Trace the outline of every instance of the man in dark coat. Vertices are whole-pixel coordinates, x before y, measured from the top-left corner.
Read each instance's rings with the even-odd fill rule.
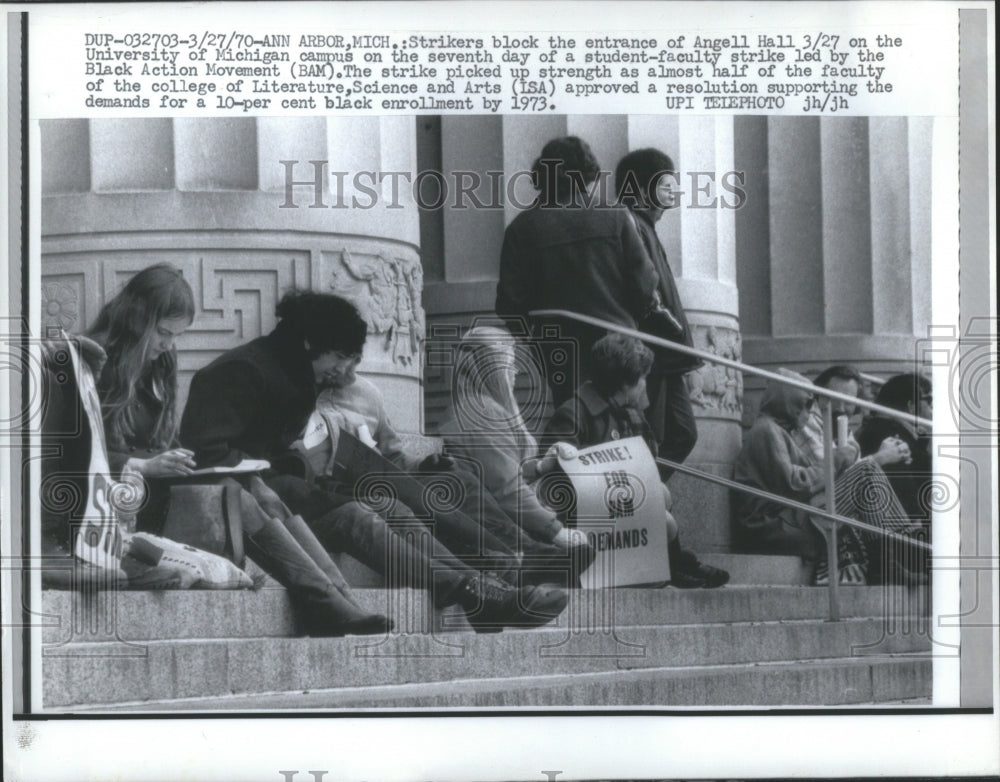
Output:
[[[539,196],[533,205],[515,218],[506,229],[501,256],[495,311],[501,318],[516,321],[536,309],[558,309],[569,310],[635,329],[653,310],[657,275],[626,210],[597,203],[591,188],[599,173],[598,163],[586,142],[573,136],[548,141],[532,168]],[[606,331],[570,320],[546,319],[532,322],[533,335],[540,340],[550,392],[555,408],[567,400],[587,375],[591,347]],[[519,334],[516,322],[510,331]],[[554,332],[559,339],[546,338]],[[567,341],[575,347],[567,351]]]
[[[245,459],[265,459],[272,465],[261,477],[295,513],[302,515],[322,543],[329,549],[348,552],[380,573],[404,573],[410,587],[422,588],[434,583],[439,604],[461,603],[475,628],[541,624],[552,620],[566,605],[566,594],[556,589],[517,590],[489,573],[480,576],[460,559],[487,556],[516,563],[516,559],[504,546],[476,525],[466,533],[453,529],[450,540],[463,540],[469,550],[452,552],[432,538],[430,556],[390,530],[383,519],[369,507],[355,500],[352,486],[329,481],[318,482],[303,451],[292,447],[302,436],[316,405],[318,390],[352,374],[361,358],[368,327],[352,303],[333,295],[295,291],[285,296],[277,308],[279,323],[273,332],[221,355],[194,375],[181,424],[180,442],[194,451],[198,467],[233,466]],[[390,551],[405,562],[389,562]]]
[[[656,290],[662,310],[670,316],[664,320],[673,322],[666,329],[655,333],[683,345],[693,347],[692,334],[668,259],[654,228],[666,210],[674,206],[673,182],[674,164],[668,156],[657,149],[647,148],[631,152],[622,158],[616,169],[616,190],[622,203],[628,207],[657,274]],[[645,413],[659,445],[658,456],[682,463],[694,448],[697,438],[697,428],[684,374],[702,365],[700,359],[658,347],[654,352],[655,362],[647,381],[647,394],[651,403]]]

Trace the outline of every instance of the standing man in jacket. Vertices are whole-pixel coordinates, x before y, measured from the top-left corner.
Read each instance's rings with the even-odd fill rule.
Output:
[[[560,309],[572,311],[636,329],[655,308],[656,273],[627,210],[599,203],[592,189],[599,176],[599,165],[587,143],[570,135],[547,142],[531,170],[539,195],[534,204],[515,218],[506,229],[502,249],[496,303],[496,314],[514,322],[536,309]],[[530,324],[541,344],[549,388],[555,408],[570,398],[587,374],[592,345],[605,334],[605,330],[569,320],[547,319]],[[566,339],[573,343],[575,356],[566,356]],[[559,339],[545,340],[554,331]],[[510,330],[517,335],[516,324]]]
[[[665,211],[676,204],[673,190],[674,162],[664,153],[652,147],[631,152],[620,160],[616,169],[616,191],[622,204],[628,207],[657,275],[656,288],[665,327],[656,329],[656,335],[666,337],[679,344],[693,348],[692,335],[668,259],[654,227]],[[654,364],[646,382],[649,405],[645,414],[659,445],[658,456],[682,463],[692,451],[697,441],[697,428],[684,374],[702,365],[700,359],[658,347],[654,352]]]

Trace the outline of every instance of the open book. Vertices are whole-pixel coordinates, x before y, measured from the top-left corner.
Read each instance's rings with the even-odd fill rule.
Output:
[[[194,470],[190,475],[201,475],[224,474],[259,472],[270,468],[270,463],[265,460],[259,460],[246,459],[233,466],[218,466]]]

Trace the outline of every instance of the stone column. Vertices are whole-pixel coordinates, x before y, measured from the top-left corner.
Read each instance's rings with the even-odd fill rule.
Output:
[[[737,216],[737,252],[746,361],[767,368],[788,367],[812,376],[834,363],[852,363],[864,372],[885,375],[912,370],[917,337],[926,336],[930,313],[930,209],[929,188],[931,124],[922,118],[737,118],[736,167],[747,172],[748,205]],[[755,399],[763,384],[748,378],[747,386]]]
[[[290,288],[306,288],[339,293],[356,301],[370,327],[362,371],[382,387],[392,419],[403,432],[422,430],[421,344],[424,330],[419,218],[409,183],[416,171],[415,123],[412,117],[341,118],[133,119],[43,121],[41,126],[42,168],[42,325],[83,330],[132,273],[163,260],[181,268],[194,289],[197,311],[193,326],[178,341],[182,404],[192,373],[221,352],[273,329],[275,302]],[[399,172],[399,176],[379,176],[379,172]]]

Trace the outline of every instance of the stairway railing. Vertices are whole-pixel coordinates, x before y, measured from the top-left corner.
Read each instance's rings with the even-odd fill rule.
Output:
[[[542,309],[529,312],[530,317],[544,317],[568,319],[634,337],[652,345],[687,355],[786,385],[804,390],[823,399],[822,409],[823,415],[825,508],[820,508],[764,491],[671,461],[657,458],[657,462],[677,471],[738,491],[760,497],[784,506],[800,510],[834,523],[819,527],[826,540],[829,578],[828,589],[830,619],[837,622],[840,618],[837,536],[839,525],[848,526],[919,549],[931,551],[929,544],[836,513],[833,448],[834,434],[831,401],[836,400],[920,427],[931,428],[932,422],[917,416],[814,385],[808,382],[719,356],[700,349],[683,345],[630,328],[578,313],[555,309]]]

